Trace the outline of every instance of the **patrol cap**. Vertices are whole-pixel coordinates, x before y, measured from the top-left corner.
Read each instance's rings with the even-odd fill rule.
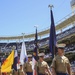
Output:
[[[64,49],[66,45],[67,44],[65,44],[61,43],[63,44],[58,44],[56,45],[58,49]]]
[[[31,58],[33,56],[30,54],[29,53],[28,58]]]
[[[38,56],[40,57],[46,55],[43,53],[39,53]]]

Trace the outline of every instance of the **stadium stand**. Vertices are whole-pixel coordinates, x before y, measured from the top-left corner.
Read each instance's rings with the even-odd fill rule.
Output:
[[[74,69],[75,71],[75,64],[74,66],[75,62],[75,14],[73,15],[72,15],[68,18],[56,26],[56,30],[61,30],[65,28],[63,27],[70,25],[68,24],[73,24],[73,26],[69,28],[64,31],[61,32],[56,35],[57,43],[65,43],[66,45],[65,51],[65,55],[69,58],[70,61],[72,66],[72,69],[75,73]],[[18,50],[18,54],[20,54],[22,43],[23,42],[12,42],[10,43],[0,43],[0,61],[5,59],[10,53],[12,51],[12,47],[13,48]],[[47,37],[39,39],[38,40],[38,44],[39,50],[40,52],[44,52],[45,53],[45,57],[44,57],[46,61],[50,63],[51,61],[51,57],[52,59],[51,54],[49,48],[49,38],[47,35]],[[30,54],[32,54],[33,50],[35,46],[34,45],[34,40],[30,41],[25,41],[27,53]],[[24,37],[22,36],[17,36],[13,37],[0,37],[0,40],[6,40],[17,39],[21,39]],[[38,33],[38,36],[41,36],[47,34],[49,35],[49,29]],[[35,34],[29,34],[31,35],[26,35],[25,38],[30,38],[34,37]]]
[[[21,43],[17,43],[13,42],[15,43],[0,43],[0,48],[1,52],[10,52],[11,51],[13,46],[17,47],[15,46],[17,46],[19,51],[21,50],[22,41]],[[61,40],[61,39],[69,36],[75,34],[75,26],[61,33],[57,34],[57,38],[56,36],[57,40],[57,41]],[[38,44],[39,48],[43,48],[42,47],[47,45],[48,47],[49,43],[49,37],[45,37],[47,38],[44,38],[40,40],[38,40]],[[34,40],[32,41],[24,42],[26,43],[26,47],[27,51],[29,50],[33,50],[34,48]],[[71,51],[75,50],[75,44],[70,44],[72,45],[67,45],[67,48],[66,46],[65,51]]]

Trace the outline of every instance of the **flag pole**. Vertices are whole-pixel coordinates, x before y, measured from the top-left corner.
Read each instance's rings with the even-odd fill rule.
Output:
[[[16,41],[16,46],[17,54],[18,56],[18,41]],[[17,69],[17,75],[19,75],[19,69]],[[18,57],[16,58],[18,59]],[[17,60],[17,61],[18,61],[19,60]]]
[[[24,41],[24,39],[25,33],[22,33],[23,39],[23,43]]]
[[[21,50],[22,48],[20,56],[20,61],[23,67],[25,61],[25,64],[27,60],[28,60],[26,48],[24,40],[25,33],[22,33],[23,37],[22,47]]]
[[[34,26],[36,31],[37,31],[38,25],[36,25]],[[38,49],[37,48],[37,53],[39,53]],[[38,41],[37,43],[36,41],[36,47],[37,45]],[[38,36],[37,35],[37,37],[38,37]]]
[[[38,44],[37,40],[38,42],[37,30],[38,25],[33,26],[35,27],[35,33],[36,31],[35,38],[35,45],[37,48],[37,57],[36,58],[38,63],[38,51],[39,53],[38,48],[37,42]],[[37,66],[36,72],[37,70],[37,75],[38,75],[38,70],[39,70]]]
[[[20,61],[23,66],[24,63],[25,57],[27,62],[27,55],[26,48],[24,40],[24,34],[26,33],[22,33],[23,37],[22,47],[21,50],[22,48],[20,55]]]
[[[24,39],[25,33],[22,33],[23,39],[23,43],[24,41]],[[22,64],[22,66],[23,66],[23,65]]]
[[[52,54],[52,58],[56,57],[55,56],[55,52],[56,40],[56,34],[55,29],[54,20],[53,16],[52,9],[54,6],[52,5],[48,5],[49,9],[50,7],[51,17],[51,23],[50,36],[50,41],[52,42],[50,47],[52,51],[51,50]],[[54,39],[54,40],[53,41],[53,39]],[[50,44],[49,43],[49,45],[50,45]]]
[[[24,43],[24,39],[25,33],[22,33],[23,41]],[[20,75],[19,72],[20,73],[18,69],[18,74],[19,75]]]

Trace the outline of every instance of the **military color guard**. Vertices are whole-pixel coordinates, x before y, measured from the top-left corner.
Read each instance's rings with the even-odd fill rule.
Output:
[[[44,62],[44,53],[39,53],[38,56],[39,58],[35,66],[35,70],[37,71],[37,75],[71,75],[71,70],[70,63],[68,58],[64,56],[64,52],[65,44],[58,44],[57,47],[58,51],[57,54],[52,61],[52,64],[50,66],[50,67],[49,68],[49,66],[45,60]],[[32,55],[28,55],[28,61],[23,64],[25,65],[20,64],[20,66],[19,75],[33,75],[32,64]],[[50,72],[50,68],[51,67],[51,70]],[[36,70],[36,68],[37,68],[37,69]],[[0,74],[1,75],[1,72]]]

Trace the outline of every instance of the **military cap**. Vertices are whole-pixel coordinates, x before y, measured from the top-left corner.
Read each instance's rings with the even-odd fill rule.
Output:
[[[65,44],[61,43],[63,44],[59,44],[55,45],[58,47],[56,48],[63,49],[64,49],[66,45],[67,44]]]
[[[32,57],[31,53],[30,55],[29,53],[28,57]]]
[[[44,56],[46,54],[42,53],[40,53],[38,54],[39,58],[40,56]]]

